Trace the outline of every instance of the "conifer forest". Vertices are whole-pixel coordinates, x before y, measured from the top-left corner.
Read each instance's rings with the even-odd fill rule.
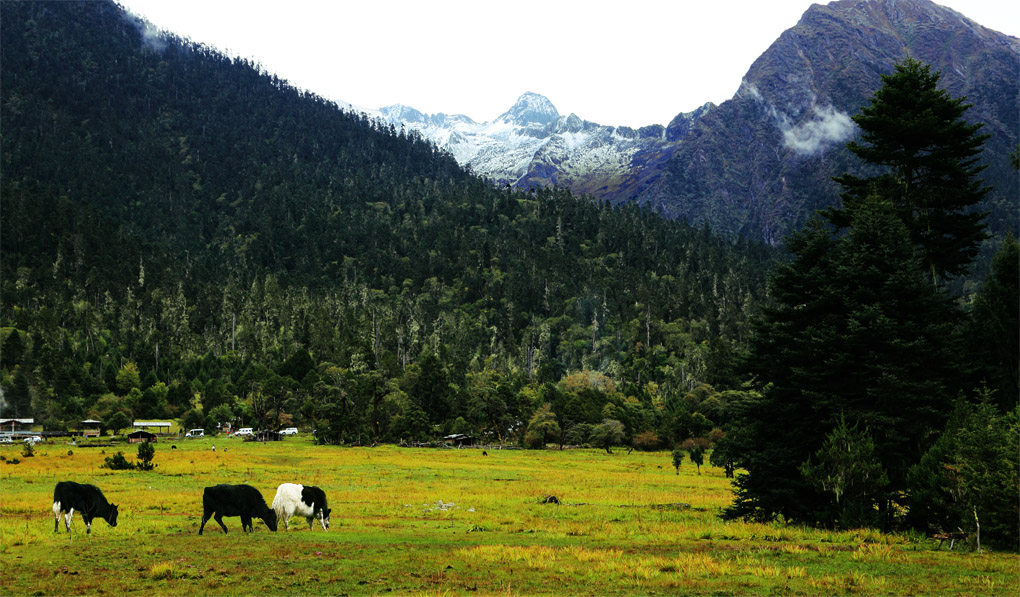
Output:
[[[502,188],[465,170],[428,140],[300,90],[251,63],[168,34],[151,41],[117,4],[98,2],[3,2],[0,152],[0,379],[3,417],[31,417],[47,431],[65,431],[92,417],[116,434],[137,419],[176,419],[185,428],[301,426],[326,445],[431,442],[454,432],[528,449],[570,446],[701,451],[734,474],[735,499],[724,517],[792,521],[828,527],[936,530],[958,526],[977,509],[986,541],[1018,547],[1018,325],[1020,248],[1012,235],[990,239],[982,213],[981,126],[966,120],[967,102],[938,89],[938,73],[913,59],[901,62],[854,120],[862,132],[849,148],[875,175],[841,177],[842,200],[778,246],[715,233],[710,226],[671,221],[638,204],[611,205],[558,188]],[[982,246],[995,246],[995,256],[975,268]]]

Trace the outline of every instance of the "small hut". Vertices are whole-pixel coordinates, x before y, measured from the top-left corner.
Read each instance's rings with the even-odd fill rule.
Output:
[[[34,423],[34,419],[30,418],[6,418],[4,419],[0,419],[0,430],[4,431],[8,431],[12,433],[19,431],[30,431],[32,426]]]
[[[447,444],[455,447],[470,446],[474,445],[475,441],[475,437],[465,434],[452,434],[444,437],[443,439]]]
[[[140,443],[144,442],[153,443],[157,442],[157,435],[143,429],[138,429],[128,434],[129,443]]]
[[[83,437],[99,437],[101,433],[100,432],[101,421],[90,419],[88,420],[81,421],[80,434]]]
[[[283,436],[279,432],[271,430],[260,430],[256,435],[256,441],[264,442],[269,441],[281,441]]]

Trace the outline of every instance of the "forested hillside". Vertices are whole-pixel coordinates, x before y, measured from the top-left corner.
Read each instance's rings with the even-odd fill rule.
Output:
[[[470,432],[493,440],[522,441],[532,415],[556,415],[553,426],[536,423],[532,442],[628,441],[640,435],[648,445],[669,444],[706,433],[728,418],[726,406],[742,386],[735,363],[748,341],[749,320],[762,300],[773,253],[755,243],[722,241],[709,232],[666,221],[636,206],[617,209],[556,189],[528,193],[493,187],[463,172],[453,159],[419,137],[367,119],[298,89],[246,61],[229,58],[189,41],[151,33],[111,2],[6,2],[1,4],[2,174],[2,358],[3,416],[33,416],[51,431],[93,416],[115,431],[132,418],[179,417],[189,426],[215,427],[228,421],[266,427],[294,424],[317,428],[322,442],[366,442],[432,438],[449,431]]]

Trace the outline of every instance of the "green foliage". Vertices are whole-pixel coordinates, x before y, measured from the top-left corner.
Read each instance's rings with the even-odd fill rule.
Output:
[[[139,470],[146,471],[152,471],[157,465],[153,464],[152,461],[155,455],[155,445],[149,442],[142,442],[138,444],[137,455],[137,461],[134,466]]]
[[[818,222],[790,240],[794,261],[778,269],[773,284],[776,304],[759,324],[749,365],[759,380],[767,381],[762,400],[751,403],[736,431],[737,463],[749,472],[737,479],[738,498],[729,516],[766,519],[781,514],[788,518],[812,521],[824,517],[829,498],[806,482],[798,469],[825,442],[825,435],[842,415],[881,432],[874,437],[877,456],[889,476],[889,491],[903,492],[907,468],[918,461],[935,431],[943,426],[948,408],[946,396],[955,392],[961,382],[959,338],[954,324],[961,319],[947,299],[928,282],[915,257],[906,229],[889,204],[874,198],[855,207],[849,234],[838,238]]]
[[[605,449],[607,453],[612,453],[610,448],[620,444],[624,437],[624,426],[620,421],[612,419],[605,419],[603,422],[593,428],[589,438],[593,445]]]
[[[529,422],[527,431],[525,437],[525,444],[531,448],[542,448],[551,441],[555,441],[559,439],[561,434],[561,430],[559,425],[556,420],[556,414],[552,412],[550,403],[545,403],[535,412]]]
[[[131,470],[135,468],[135,465],[126,459],[121,451],[119,451],[113,456],[109,456],[104,459],[104,464],[101,465],[101,468],[106,468],[112,470]]]
[[[821,521],[827,525],[835,523],[842,528],[857,528],[875,525],[879,505],[882,500],[888,479],[875,453],[875,445],[871,435],[867,430],[858,430],[858,426],[848,427],[845,417],[841,416],[835,428],[826,438],[821,448],[798,468],[808,482],[818,490],[833,496],[834,503],[829,505],[833,515]]]
[[[200,409],[189,409],[179,421],[181,428],[186,430],[193,429],[205,429],[207,422]]]
[[[976,176],[985,168],[978,163],[982,145],[989,135],[978,135],[982,123],[968,124],[962,116],[970,106],[963,98],[952,98],[947,91],[938,88],[940,73],[932,73],[929,66],[910,58],[896,65],[894,74],[883,75],[883,85],[874,95],[870,104],[852,118],[862,132],[860,140],[848,142],[848,148],[867,164],[880,167],[884,172],[868,179],[847,175],[835,178],[844,188],[842,209],[831,210],[828,215],[839,227],[849,226],[854,210],[876,193],[894,206],[897,215],[908,228],[911,242],[919,249],[923,267],[938,280],[965,273],[978,252],[981,241],[988,237],[983,221],[986,214],[976,212],[972,209],[989,191]]]
[[[223,403],[211,410],[207,416],[203,427],[207,429],[220,429],[223,424],[232,424],[234,420],[234,414],[231,408]]]
[[[692,462],[697,467],[698,475],[700,475],[700,467],[704,464],[705,447],[699,442],[695,442],[691,441],[688,445],[687,441],[684,448],[687,452]]]
[[[31,442],[25,442],[22,446],[22,457],[27,458],[34,457],[35,453],[34,446]]]
[[[959,401],[943,433],[908,474],[909,507],[908,521],[915,527],[930,532],[953,531],[960,529],[974,531],[974,509],[978,512],[981,522],[981,534],[983,542],[1016,550],[1020,537],[1016,523],[1020,516],[1020,474],[1017,454],[1020,449],[1020,419],[1016,408],[1007,414],[1002,414],[996,409],[989,393],[983,390],[975,404]]]
[[[671,455],[673,465],[676,470],[676,474],[679,475],[681,467],[683,463],[686,453],[684,449],[680,447],[677,447],[672,450]]]
[[[118,434],[124,429],[132,425],[131,419],[122,411],[116,411],[107,419],[103,421],[104,427]]]
[[[140,388],[141,382],[138,366],[129,361],[124,364],[117,373],[116,378],[117,389],[120,391],[120,395],[126,395],[130,390]]]
[[[1017,332],[1020,327],[1020,245],[1011,234],[1007,234],[1002,246],[993,259],[991,270],[973,304],[967,337],[969,350],[974,354],[977,368],[972,377],[974,385],[986,384],[995,394],[1000,410],[1007,412],[1014,408],[1020,395],[1020,336]]]

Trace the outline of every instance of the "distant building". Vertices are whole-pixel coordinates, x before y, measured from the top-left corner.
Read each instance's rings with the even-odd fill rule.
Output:
[[[0,430],[12,432],[21,431],[29,431],[34,423],[34,419],[30,418],[6,418],[4,419],[0,419]]]
[[[470,446],[475,444],[475,437],[465,434],[453,434],[444,437],[443,439],[447,444],[458,447],[463,446]]]
[[[148,430],[158,434],[165,435],[169,434],[172,426],[171,422],[155,421],[135,421],[133,424],[133,428],[137,430]]]
[[[96,437],[100,436],[100,431],[101,421],[97,420],[89,419],[80,422],[80,435],[83,437]]]
[[[270,430],[263,430],[256,433],[256,440],[261,442],[270,441],[281,441],[283,437],[281,433],[276,431]]]
[[[139,429],[128,434],[129,443],[142,443],[144,442],[153,443],[157,442],[157,435],[148,431]]]

